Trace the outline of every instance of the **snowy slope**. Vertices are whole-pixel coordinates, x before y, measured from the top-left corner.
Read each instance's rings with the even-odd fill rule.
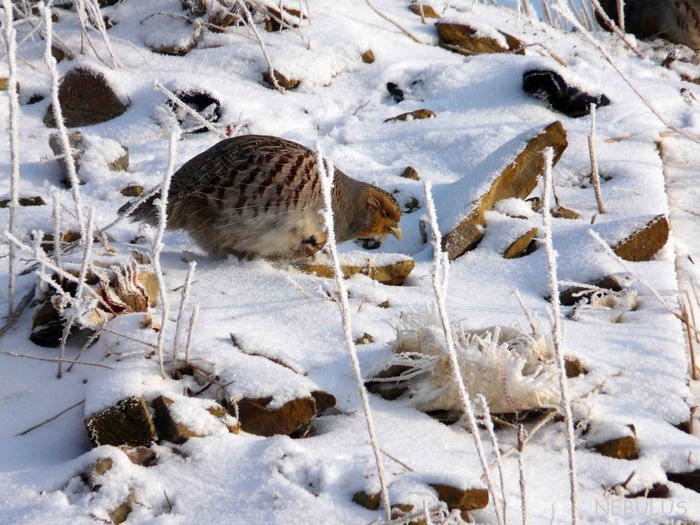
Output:
[[[178,0],[124,1],[103,11],[117,24],[108,32],[124,68],[110,70],[89,54],[58,64],[61,74],[81,63],[102,71],[130,108],[117,119],[82,129],[86,135],[116,140],[129,148],[129,172],[85,171],[81,190],[85,206],[95,206],[97,225],[109,224],[126,200],[118,191],[132,183],[150,187],[162,181],[169,149],[161,123],[165,96],[151,88],[155,79],[170,89],[203,88],[222,102],[222,122],[243,126],[240,132],[276,135],[321,149],[344,173],[394,192],[402,205],[415,196],[423,209],[403,216],[404,242],[388,239],[378,252],[411,255],[417,266],[404,287],[388,287],[359,275],[348,280],[354,335],[372,334],[374,342],[357,347],[363,372],[370,373],[389,355],[400,315],[432,306],[432,245],[423,243],[418,224],[425,212],[422,183],[399,177],[409,164],[434,186],[438,218],[445,234],[463,218],[489,178],[511,162],[520,145],[556,119],[567,129],[569,146],[554,171],[560,202],[582,215],[578,220],[555,219],[553,232],[560,280],[584,282],[627,271],[595,244],[590,228],[612,244],[657,215],[672,213],[672,239],[651,262],[630,263],[629,292],[637,294],[636,306],[613,324],[603,310],[563,321],[565,351],[582,361],[589,373],[569,381],[573,396],[587,396],[575,405],[577,417],[613,429],[634,425],[641,458],[633,461],[606,458],[586,447],[587,436],[577,434],[580,521],[656,523],[661,519],[700,519],[698,494],[666,480],[665,472],[700,469],[700,441],[674,426],[687,421],[695,399],[688,385],[687,346],[681,324],[653,296],[641,280],[658,289],[675,308],[678,285],[676,244],[700,261],[696,215],[700,198],[696,190],[697,144],[678,138],[665,139],[668,161],[676,164],[665,175],[656,144],[666,129],[590,44],[574,33],[564,33],[502,7],[475,5],[469,0],[434,5],[452,19],[501,30],[546,47],[570,64],[566,69],[534,45],[523,55],[508,54],[465,57],[437,47],[437,31],[406,9],[406,2],[384,1],[378,6],[425,42],[418,45],[357,0],[337,2],[308,1],[312,20],[299,31],[261,32],[274,67],[302,84],[284,95],[261,84],[261,74],[267,67],[257,42],[242,26],[221,34],[206,33],[198,46],[182,58],[151,53],[144,42],[183,28],[161,12],[183,12]],[[128,395],[141,392],[147,399],[182,393],[184,383],[159,377],[157,359],[144,359],[145,346],[106,333],[81,358],[115,367],[115,371],[79,366],[57,381],[53,364],[0,356],[0,523],[91,523],[122,502],[132,486],[138,497],[128,523],[301,523],[368,523],[383,515],[352,503],[355,491],[377,492],[379,483],[342,331],[333,282],[265,261],[209,260],[183,232],[166,236],[163,263],[174,321],[188,261],[198,261],[190,301],[202,307],[191,354],[211,366],[234,397],[271,397],[277,405],[320,389],[334,394],[340,414],[319,418],[314,436],[303,439],[217,434],[178,445],[157,444],[158,464],[149,468],[133,465],[113,448],[90,449],[82,418]],[[503,260],[503,250],[529,227],[542,227],[539,214],[515,220],[498,209],[489,213],[481,245],[451,263],[447,304],[450,317],[470,329],[501,325],[530,329],[513,292],[518,290],[543,327],[549,327],[548,276],[544,248],[520,259]],[[472,438],[463,428],[441,424],[402,401],[370,396],[393,502],[435,502],[426,483],[443,481],[466,487],[485,487]],[[545,426],[526,446],[530,523],[570,523],[568,473],[563,422],[554,421]],[[588,118],[573,119],[554,111],[522,90],[522,72],[551,67],[590,92],[608,94],[613,104],[597,111],[597,147],[607,214],[598,214],[589,176]],[[611,35],[596,34],[639,88],[669,121],[691,133],[700,133],[697,103],[680,93],[682,88],[700,97],[700,90],[651,58],[639,60]],[[49,99],[20,107],[21,196],[41,195],[49,203],[54,187],[71,203],[48,145],[49,130],[42,123]],[[630,515],[607,503],[624,499],[605,495],[604,488],[624,482],[634,470],[630,493],[663,481],[671,490],[661,518],[643,508]],[[18,48],[22,102],[35,93],[49,95],[49,76],[42,59],[43,41],[34,37]],[[31,315],[27,313],[0,341],[0,351],[56,358],[58,352],[29,343]],[[78,474],[104,455],[116,462],[100,493],[84,492]],[[517,455],[504,459],[509,522],[521,523]],[[26,240],[32,230],[52,231],[51,206],[20,209],[19,230]],[[207,133],[184,136],[177,146],[177,167],[218,140]],[[62,10],[55,31],[76,51],[81,45],[75,12]],[[122,223],[110,230],[115,248],[125,249],[138,232],[138,225]],[[385,123],[384,119],[425,107],[437,114],[430,120]],[[16,434],[84,399],[85,404],[22,437]],[[129,319],[116,319],[114,329],[156,339]],[[515,445],[515,431],[505,425],[497,433],[503,451]],[[472,514],[478,522],[496,523],[492,504]],[[0,171],[9,173],[9,143],[0,140]],[[392,81],[405,91],[405,100],[397,104],[385,88]],[[0,258],[0,288],[7,289],[7,258]],[[19,297],[36,280],[31,274],[19,278]],[[686,280],[698,279],[693,266],[678,264]],[[9,195],[9,176],[0,177],[0,200]],[[377,61],[365,65],[359,55],[372,48]],[[7,229],[8,211],[0,208],[0,231]],[[3,91],[0,113],[5,124],[8,111]],[[84,341],[75,340],[68,349],[70,359]],[[291,365],[292,371],[260,356],[275,358]],[[357,251],[362,247],[348,242],[340,251]]]

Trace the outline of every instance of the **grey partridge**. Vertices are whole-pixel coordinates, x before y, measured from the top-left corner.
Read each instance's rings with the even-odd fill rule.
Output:
[[[173,175],[167,201],[167,229],[187,231],[199,246],[215,258],[232,254],[244,258],[300,259],[311,256],[323,247],[327,238],[322,214],[323,200],[315,153],[300,144],[272,136],[246,135],[223,140],[187,162]],[[341,242],[357,238],[384,238],[391,233],[401,240],[402,234],[399,224],[401,213],[396,200],[387,192],[375,186],[353,179],[336,169],[333,177],[332,202],[336,240]],[[160,196],[156,194],[133,211],[131,219],[156,224],[158,215],[154,200]]]
[[[640,38],[659,37],[664,38],[672,42],[685,45],[695,50],[700,49],[700,0],[626,0],[624,4],[624,17],[626,30]],[[601,5],[608,16],[618,24],[618,0],[601,0]]]

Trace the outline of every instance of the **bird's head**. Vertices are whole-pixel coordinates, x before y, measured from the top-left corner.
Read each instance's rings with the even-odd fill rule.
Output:
[[[369,231],[360,236],[363,238],[375,237],[382,241],[390,234],[394,235],[401,242],[403,235],[400,225],[401,211],[398,203],[392,195],[378,187],[372,186],[368,194],[367,202],[372,218]]]

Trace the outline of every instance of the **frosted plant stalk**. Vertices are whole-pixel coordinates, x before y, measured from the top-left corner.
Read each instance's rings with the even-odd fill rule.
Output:
[[[54,237],[53,241],[54,249],[54,259],[58,267],[62,267],[62,249],[61,244],[62,240],[61,225],[61,196],[58,189],[54,189],[52,193],[53,207]]]
[[[158,336],[158,358],[161,375],[165,378],[164,359],[164,350],[166,326],[168,321],[169,307],[169,300],[166,286],[161,264],[160,257],[163,246],[162,242],[167,221],[167,203],[170,184],[174,169],[175,164],[177,143],[179,139],[179,132],[175,128],[171,133],[169,140],[169,151],[167,168],[163,178],[158,206],[159,221],[157,230],[152,249],[153,255],[153,264],[160,292],[162,310],[161,321],[161,326]]]
[[[18,199],[20,172],[18,126],[19,106],[17,88],[16,41],[16,31],[14,27],[11,0],[3,0],[3,6],[5,14],[4,26],[7,49],[7,60],[9,69],[7,90],[9,101],[9,127],[8,131],[10,144],[11,170],[10,177],[10,212],[8,229],[10,233],[14,235],[17,229],[18,211],[19,204]],[[9,251],[8,308],[7,312],[10,317],[14,312],[14,304],[16,289],[16,247],[10,242]]]
[[[178,354],[180,334],[183,314],[184,312],[184,307],[188,300],[193,276],[196,266],[196,261],[190,261],[181,295],[180,303],[176,323],[173,350],[171,372],[175,372]]]
[[[599,0],[589,0],[595,13],[597,13],[607,27],[617,35],[628,48],[632,51],[640,58],[645,59],[644,55],[629,38],[625,32],[624,27],[624,22],[619,26],[609,17],[600,4]]]
[[[331,190],[333,182],[334,167],[329,163],[327,168],[319,145],[317,143],[317,170],[323,196],[324,206],[322,213],[325,222],[327,233],[327,240],[326,245],[330,254],[332,264],[339,297],[338,303],[340,310],[345,338],[357,387],[359,391],[369,435],[375,459],[381,490],[381,496],[387,522],[391,519],[390,505],[386,480],[380,449],[377,438],[368,394],[363,381],[362,374],[352,333],[347,292],[338,257],[334,227]]]
[[[173,93],[162,85],[158,80],[154,80],[153,84],[153,88],[163,93],[176,105],[188,113],[210,131],[217,135],[219,139],[227,139],[226,135],[214,127],[211,122],[207,120],[201,115],[195,111],[181,100]]]
[[[80,191],[80,183],[77,175],[75,163],[71,148],[58,97],[59,75],[56,66],[56,61],[51,53],[53,28],[51,18],[50,7],[50,2],[46,5],[41,6],[46,32],[46,44],[44,57],[50,73],[51,79],[51,103],[55,120],[59,135],[62,150],[65,157],[65,164],[70,183],[76,211],[76,216],[79,224],[81,236],[81,243],[84,243],[86,238],[86,227],[83,213],[81,196]]]
[[[524,426],[519,423],[518,428],[517,446],[518,450],[518,458],[519,476],[521,496],[522,522],[523,525],[528,525],[527,512],[527,492],[526,475],[524,457],[524,448],[526,441]]]
[[[618,20],[618,25],[621,31],[624,33],[626,32],[624,14],[625,3],[624,0],[617,0]]]
[[[79,278],[59,267],[49,258],[43,253],[35,254],[34,249],[31,247],[23,243],[13,235],[6,231],[5,232],[6,237],[19,248],[23,251],[34,256],[39,264],[44,264],[46,268],[50,269],[60,277],[66,280],[77,284]],[[95,290],[90,287],[85,289],[109,311],[113,311],[111,308],[106,302]]]
[[[188,334],[184,353],[185,357],[185,364],[189,366],[189,359],[191,346],[192,344],[194,329],[196,325],[199,313],[200,307],[197,303],[194,307],[190,318]]]
[[[100,33],[113,63],[113,68],[123,67],[123,64],[119,61],[113,48],[107,30],[99,5],[96,0],[82,0],[88,3],[84,5],[90,12],[90,17]]]
[[[503,512],[503,519],[504,523],[507,523],[507,501],[505,487],[505,480],[501,456],[497,438],[494,427],[493,422],[488,404],[484,396],[480,394],[477,397],[477,402],[482,406],[483,422],[486,427],[494,453],[496,463],[498,468],[501,494],[501,500]],[[498,337],[494,335],[494,340],[498,340]],[[495,501],[494,505],[498,504]]]
[[[657,118],[662,123],[670,129],[695,142],[700,144],[700,136],[695,135],[684,130],[678,127],[667,120],[644,94],[634,85],[629,77],[619,68],[606,48],[600,43],[579,23],[575,19],[568,8],[562,2],[562,0],[558,0],[558,3],[553,8],[576,27],[575,28],[600,51],[603,56],[612,67],[628,85],[632,90]]]
[[[561,318],[559,299],[559,289],[557,277],[557,254],[553,248],[552,235],[552,220],[550,210],[550,196],[553,183],[552,176],[553,150],[550,146],[544,150],[545,166],[545,177],[542,195],[542,210],[545,245],[550,281],[550,290],[553,318],[553,349],[558,371],[560,392],[560,408],[565,420],[567,447],[569,465],[571,501],[571,516],[573,525],[578,524],[577,499],[577,482],[576,475],[574,429],[573,418],[569,396],[563,351],[563,345],[560,322]]]
[[[48,288],[46,281],[45,271],[46,267],[44,263],[40,263],[38,271],[38,279],[39,281],[38,290],[40,294],[46,292]],[[39,253],[42,250],[41,245],[44,236],[44,232],[41,230],[33,232],[34,249],[35,253]]]
[[[494,509],[499,525],[503,525],[504,522],[500,507],[497,503],[498,497],[490,473],[489,467],[483,447],[472,404],[469,398],[459,366],[452,331],[447,312],[445,300],[447,277],[449,270],[449,263],[442,254],[442,237],[438,225],[434,202],[432,196],[430,181],[424,181],[425,201],[429,220],[434,240],[433,285],[437,305],[446,341],[453,378],[457,387],[461,404],[467,418],[469,429],[472,434],[477,452],[484,474],[489,492],[494,503]],[[444,277],[441,282],[440,275],[441,271]]]
[[[249,9],[242,0],[237,0],[237,5],[239,5],[244,13],[246,21],[246,24],[253,33],[257,40],[268,66],[268,73],[270,77],[270,81],[275,89],[281,93],[285,93],[285,89],[282,88],[277,81],[274,68],[272,65],[270,58],[263,40],[255,25],[254,21]]]
[[[417,37],[412,33],[402,26],[401,24],[391,17],[380,11],[376,6],[372,0],[365,0],[366,3],[370,8],[373,11],[379,16],[388,22],[393,25],[403,33],[410,38],[415,42],[421,44],[425,44],[427,43]]]
[[[82,263],[78,278],[77,288],[75,294],[75,300],[73,303],[72,313],[70,314],[62,335],[60,348],[59,359],[57,366],[57,377],[59,380],[62,376],[62,362],[65,356],[65,349],[68,337],[76,318],[81,312],[76,312],[76,310],[82,310],[83,302],[82,303],[83,294],[87,272],[91,263],[94,228],[94,208],[90,207],[88,215],[87,229]]]
[[[592,104],[588,107],[590,108],[591,122],[591,130],[588,138],[588,142],[591,166],[591,182],[593,186],[598,207],[599,213],[604,214],[606,210],[603,202],[600,184],[599,172],[595,148],[595,134],[596,112],[596,106]]]

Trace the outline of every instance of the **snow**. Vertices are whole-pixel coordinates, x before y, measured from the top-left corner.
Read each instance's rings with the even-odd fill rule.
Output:
[[[129,109],[119,118],[82,129],[87,147],[81,170],[83,204],[95,207],[97,227],[111,223],[126,200],[118,191],[134,183],[149,188],[161,182],[169,154],[163,115],[166,97],[151,86],[156,79],[169,89],[207,90],[222,106],[221,124],[241,125],[241,133],[273,134],[312,147],[318,141],[326,157],[347,174],[395,193],[400,204],[415,196],[422,208],[402,217],[403,243],[391,236],[374,252],[350,242],[340,246],[342,262],[385,264],[410,255],[417,266],[403,287],[388,287],[360,275],[347,279],[353,335],[371,334],[375,341],[356,347],[365,378],[390,356],[400,318],[433,306],[431,245],[423,243],[418,226],[425,213],[422,183],[399,177],[409,164],[432,185],[441,231],[447,234],[470,210],[471,204],[535,134],[558,119],[567,131],[569,145],[553,173],[561,204],[581,214],[577,220],[554,219],[553,239],[560,281],[589,282],[604,276],[625,274],[627,287],[616,303],[600,302],[562,320],[564,352],[582,361],[588,373],[568,381],[576,418],[583,420],[576,441],[581,523],[625,522],[623,498],[604,492],[637,472],[627,487],[632,493],[661,481],[671,492],[662,517],[700,521],[700,496],[665,479],[665,473],[700,469],[700,441],[675,427],[688,420],[699,388],[688,381],[688,352],[683,327],[641,283],[651,283],[675,309],[679,290],[699,289],[700,238],[697,144],[668,131],[592,46],[575,33],[564,33],[507,9],[463,0],[433,3],[438,11],[486,31],[499,30],[553,51],[570,65],[564,68],[538,46],[528,46],[525,56],[508,54],[465,57],[434,46],[415,43],[358,0],[335,2],[309,1],[310,17],[294,30],[268,33],[258,26],[274,67],[302,84],[284,95],[261,84],[266,65],[255,37],[242,25],[218,34],[204,30],[200,43],[184,57],[161,56],[148,50],[147,41],[179,39],[188,26],[158,13],[183,12],[179,0],[123,1],[102,11],[117,23],[108,32],[124,68],[111,70],[89,52],[79,56],[80,36],[76,13],[62,9],[55,30],[79,58],[57,64],[61,76],[78,64],[102,72]],[[192,346],[193,363],[217,377],[231,399],[272,397],[271,409],[321,389],[336,396],[338,412],[317,418],[312,436],[302,439],[230,434],[197,409],[208,403],[185,399],[183,391],[202,389],[196,378],[162,379],[153,349],[159,334],[142,324],[144,313],[118,316],[107,325],[112,331],[137,337],[141,343],[107,332],[79,358],[111,366],[112,370],[77,365],[57,381],[54,364],[0,355],[0,523],[95,523],[134,491],[137,502],[127,523],[365,524],[383,516],[352,503],[355,491],[378,492],[379,483],[335,301],[335,283],[270,261],[209,260],[184,232],[166,233],[161,259],[173,320],[166,328],[166,371],[170,368],[176,311],[189,261],[198,261],[184,320],[196,303],[201,308]],[[546,257],[542,246],[526,257],[505,261],[501,255],[511,242],[533,227],[543,239],[541,217],[522,201],[508,199],[486,214],[483,242],[451,264],[447,303],[450,319],[472,332],[499,325],[531,333],[513,291],[518,290],[544,333],[550,329]],[[408,400],[388,401],[372,395],[370,399],[393,502],[434,505],[435,493],[426,484],[440,481],[463,487],[485,487],[472,437],[459,425],[446,426],[414,408]],[[83,418],[134,394],[150,401],[161,394],[178,400],[177,417],[214,434],[178,445],[159,442],[155,467],[136,466],[114,447],[90,449]],[[41,123],[48,104],[49,76],[43,61],[43,41],[36,36],[19,45],[21,195],[49,198],[55,187],[62,193],[64,227],[76,229],[71,191],[60,185],[59,167],[47,143],[51,131]],[[691,133],[700,134],[700,88],[678,75],[700,76],[700,68],[687,61],[666,69],[658,64],[671,52],[667,44],[639,42],[642,61],[610,34],[595,33],[624,71],[669,121]],[[530,523],[570,523],[564,424],[551,420],[525,445]],[[589,179],[588,118],[570,119],[522,91],[522,72],[542,67],[555,70],[575,86],[610,97],[612,104],[597,111],[596,142],[606,213],[600,216]],[[672,239],[650,262],[629,263],[630,273],[595,243],[591,229],[612,245],[662,213],[671,215]],[[0,351],[55,358],[59,352],[30,343],[30,311],[0,339]],[[588,445],[627,433],[633,424],[641,456],[632,462],[602,457]],[[378,7],[426,42],[437,42],[437,32],[399,2],[377,1]],[[29,245],[31,230],[53,231],[51,206],[19,208],[18,235]],[[521,523],[517,453],[504,456],[509,523]],[[123,253],[149,250],[151,239],[130,246],[144,228],[124,221],[108,231],[111,246]],[[176,168],[218,141],[212,133],[184,135],[177,146]],[[92,493],[79,476],[103,456],[115,462],[99,491]],[[0,312],[6,312],[7,241],[0,242]],[[425,107],[437,117],[386,124],[384,119]],[[121,145],[129,149],[129,171],[111,173],[105,165],[121,153]],[[496,430],[503,454],[516,445],[515,430],[503,425]],[[21,437],[17,434],[83,400],[83,405]],[[9,173],[9,141],[0,140],[0,172]],[[658,517],[639,506],[631,516],[638,523],[656,523]],[[497,523],[491,506],[472,514],[479,523]],[[37,278],[30,272],[18,278],[18,300]],[[1,135],[6,136],[7,93],[0,92]],[[77,335],[68,345],[66,357],[73,360],[86,338]],[[392,81],[404,91],[405,100],[397,104],[385,88]],[[75,251],[63,263],[77,269],[82,255]],[[101,56],[110,61],[97,32],[91,35]],[[364,65],[359,56],[372,48],[376,62]],[[9,195],[9,177],[0,177],[0,195]],[[8,211],[0,208],[0,231],[7,229]],[[44,94],[44,101],[26,105],[31,94]],[[113,261],[98,245],[96,260]],[[656,142],[663,141],[665,168]],[[20,41],[30,28],[19,25]]]

